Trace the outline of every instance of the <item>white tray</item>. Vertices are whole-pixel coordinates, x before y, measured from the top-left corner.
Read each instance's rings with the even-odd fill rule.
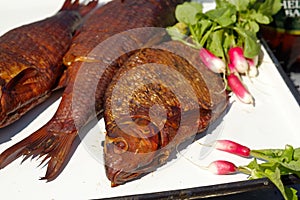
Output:
[[[0,171],[0,178],[1,198],[9,199],[90,199],[148,193],[212,185],[247,180],[247,176],[240,174],[225,176],[217,176],[205,171],[178,155],[179,158],[168,163],[154,172],[147,175],[142,178],[112,189],[106,177],[102,160],[102,151],[100,143],[104,136],[103,120],[93,127],[77,148],[59,177],[53,181],[48,183],[38,179],[45,174],[46,167],[38,167],[40,161],[28,160],[21,165],[21,158]],[[285,144],[289,144],[299,147],[300,143],[299,129],[300,113],[299,106],[265,49],[263,49],[265,54],[263,63],[259,69],[260,74],[258,78],[254,79],[249,88],[256,100],[256,106],[243,105],[231,97],[231,106],[220,125],[209,135],[199,140],[202,144],[217,139],[231,139],[255,149],[266,148],[284,148]],[[45,1],[31,0],[17,2],[2,0],[0,8],[0,35],[14,27],[52,15],[60,8],[64,0],[49,0]],[[60,101],[58,92],[52,98],[29,113],[16,123],[0,130],[0,152],[21,140],[48,121],[54,113]],[[206,165],[215,160],[220,159],[230,160],[238,165],[248,164],[249,160],[208,148],[204,148],[196,142],[180,152],[200,165]]]

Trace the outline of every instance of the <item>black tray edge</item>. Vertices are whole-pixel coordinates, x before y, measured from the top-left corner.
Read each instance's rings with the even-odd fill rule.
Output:
[[[252,180],[240,181],[231,183],[221,184],[211,186],[207,186],[191,188],[177,190],[165,191],[153,193],[132,195],[120,197],[106,198],[104,199],[109,200],[114,200],[118,199],[123,200],[132,200],[141,199],[145,200],[152,199],[205,199],[216,200],[231,199],[229,200],[241,199],[245,200],[250,199],[260,200],[261,199],[270,199],[274,200],[279,199],[283,199],[280,193],[273,183],[266,178]],[[289,186],[293,187],[300,183],[300,179],[295,175],[288,175],[282,176],[282,180],[285,186]]]

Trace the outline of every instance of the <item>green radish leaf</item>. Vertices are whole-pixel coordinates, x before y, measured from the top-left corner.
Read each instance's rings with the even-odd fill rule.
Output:
[[[300,160],[296,160],[298,161],[291,161],[288,163],[280,163],[280,164],[289,170],[296,171],[294,172],[299,172],[300,174]]]
[[[199,42],[203,39],[204,34],[211,31],[212,23],[210,20],[203,18],[197,24],[193,25],[190,26],[190,31],[194,42],[198,44],[196,45],[203,46],[204,43]]]
[[[186,36],[186,35],[182,33],[182,31],[178,28],[175,26],[171,26],[173,27],[167,27],[166,30],[170,36],[171,36],[172,40],[181,40],[187,37]]]
[[[227,54],[230,48],[230,47],[235,46],[236,46],[235,43],[235,36],[230,32],[226,32],[224,33],[225,39],[224,37],[223,45],[224,53]]]
[[[254,169],[253,171],[252,169],[251,175],[249,179],[252,180],[256,179],[265,178],[266,177],[262,171],[260,170],[258,170]]]
[[[280,166],[280,164],[276,162],[265,162],[260,164],[259,165],[261,170],[263,170],[263,171],[267,169],[273,169],[274,170]]]
[[[209,51],[218,57],[220,57],[224,58],[224,54],[222,46],[223,32],[225,31],[221,30],[219,30],[212,33],[211,33],[209,42],[208,42],[207,46],[206,46]]]
[[[223,27],[226,27],[235,23],[237,19],[236,16],[236,10],[235,8],[231,6],[232,7],[222,8],[218,8],[208,11],[205,13],[208,17],[210,19],[216,22]]]
[[[254,21],[251,20],[247,22],[245,26],[245,29],[251,31],[255,32],[256,34],[259,30],[259,26],[258,23],[257,23]]]
[[[260,150],[251,150],[251,153],[256,154],[263,155],[261,156],[274,157],[272,158],[276,157],[280,157],[282,154],[284,150],[282,149],[262,149]],[[262,159],[264,159],[263,157]]]
[[[268,161],[272,160],[275,156],[274,152],[272,150],[268,149],[264,150],[252,150],[250,151],[250,155],[254,157],[255,158],[263,160]]]
[[[258,2],[257,0],[250,0],[249,3],[250,6],[248,7],[252,7],[253,5],[254,4]]]
[[[198,23],[199,31],[198,33],[200,38],[204,35],[207,30],[212,26],[212,22],[211,21],[207,19],[204,19],[199,22]]]
[[[282,194],[284,198],[284,199],[289,200],[289,199],[285,191],[285,188],[281,180],[281,174],[279,168],[276,168],[275,171],[267,169],[266,171],[265,169],[265,174],[267,178],[269,178],[270,181],[273,182],[273,183],[279,190]]]
[[[283,175],[293,174],[297,175],[299,173],[297,172],[296,172],[290,169],[283,166],[284,165],[279,164],[278,166],[280,170],[282,176]]]
[[[275,14],[280,10],[282,5],[281,4],[281,0],[266,0],[259,6],[258,11],[258,12],[262,13],[262,14],[271,16]]]
[[[286,175],[293,174],[299,177],[300,179],[300,172],[294,171],[291,169],[286,167],[281,164],[279,164],[278,167],[280,169],[281,175]]]
[[[274,170],[268,170],[270,169],[265,170],[265,174],[268,179],[278,188],[285,200],[298,200],[297,193],[297,191],[295,189],[286,187],[283,185],[281,178],[281,173],[279,169],[280,168],[276,168],[274,172]]]
[[[259,42],[258,43],[258,39],[254,38],[247,37],[246,39],[245,37],[244,50],[244,56],[247,58],[253,58],[259,54],[261,50],[261,46]]]
[[[250,162],[247,166],[248,168],[253,169],[260,169],[260,167],[258,163],[257,164],[257,159],[255,158],[254,157],[253,161]]]
[[[255,179],[262,178],[266,176],[263,174],[263,170],[257,162],[257,159],[255,158],[254,157],[253,161],[252,161],[246,166],[241,166],[238,168],[240,172],[243,172],[247,174],[250,174],[249,178],[250,180]]]
[[[295,148],[294,151],[294,160],[300,160],[300,148]]]
[[[216,24],[214,22],[211,27],[205,32],[199,43],[201,45],[199,46],[205,47],[207,44],[208,39],[212,33],[215,28]]]
[[[187,34],[186,36],[183,32],[182,34],[182,30],[175,25],[176,26],[168,27],[166,29],[167,33],[170,35],[171,39],[175,41],[179,41],[193,48],[198,48],[198,46],[196,44],[188,42],[187,40],[186,42]]]
[[[285,191],[286,195],[289,200],[298,200],[297,192],[299,192],[293,188],[291,188],[285,187]]]
[[[288,163],[292,161],[293,159],[294,152],[294,148],[290,145],[286,145],[284,151],[283,151],[281,156],[280,157],[280,161],[284,163]]]
[[[255,34],[255,33],[252,32],[239,27],[236,27],[234,28],[241,37],[243,37],[244,41],[244,56],[248,58],[252,58],[259,54],[261,49],[260,43],[259,42]]]
[[[261,13],[255,13],[255,15],[252,15],[252,18],[258,22],[258,23],[263,24],[267,24],[271,23],[272,19],[268,16],[265,15]]]
[[[229,6],[233,6],[233,5],[226,1],[222,0],[215,0],[216,6],[216,8],[225,8]]]
[[[247,10],[248,6],[249,6],[250,0],[228,0],[228,2],[235,6],[238,11],[242,11]]]
[[[186,2],[182,4],[177,6],[175,12],[176,19],[180,22],[184,23],[188,25],[193,25],[197,23],[200,17],[196,16],[200,13],[202,13],[203,8],[202,4],[201,4],[194,2]]]

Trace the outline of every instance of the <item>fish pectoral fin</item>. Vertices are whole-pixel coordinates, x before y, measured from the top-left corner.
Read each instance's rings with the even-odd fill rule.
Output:
[[[70,74],[69,70],[67,68],[63,73],[61,77],[59,79],[58,83],[54,89],[53,90],[53,91],[58,90],[62,88],[65,88],[67,85],[69,80]]]
[[[71,55],[73,56],[65,57],[63,61],[64,64],[67,68],[64,72],[62,76],[61,76],[57,85],[53,90],[57,90],[65,87],[68,83],[70,76],[70,74],[72,74],[71,70],[72,70],[76,64],[76,62],[82,62],[93,63],[100,62],[100,61],[96,59],[91,57],[81,56],[77,56]],[[72,67],[69,66],[73,65]]]
[[[68,67],[74,64],[74,62],[90,62],[88,63],[95,62],[100,62],[100,60],[98,60],[92,57],[83,56],[79,56],[71,54],[71,55],[66,56],[63,58],[63,62],[66,67]]]
[[[27,90],[31,88],[28,88],[28,84],[36,83],[37,81],[35,77],[36,77],[39,72],[36,68],[27,68],[23,70],[14,77],[4,86],[5,90],[10,91],[18,91],[24,87],[25,85]]]
[[[100,62],[100,61],[94,58],[90,57],[83,56],[80,56],[76,57],[74,61],[77,62],[90,62],[88,63],[95,62]]]

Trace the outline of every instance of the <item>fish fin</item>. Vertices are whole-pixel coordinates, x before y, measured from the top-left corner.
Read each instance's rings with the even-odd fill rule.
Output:
[[[58,90],[62,88],[65,88],[66,87],[69,80],[69,74],[68,70],[65,70],[59,80],[57,85],[53,90],[53,91]]]
[[[62,170],[64,162],[69,154],[73,142],[77,135],[77,134],[73,132],[66,134],[60,134],[52,130],[50,122],[26,138],[2,152],[0,155],[0,169],[4,168],[19,157],[24,156],[23,162],[30,157],[43,157],[42,163],[46,162],[47,168],[46,175],[40,179],[50,181],[56,178]]]
[[[80,67],[82,61],[83,62],[90,62],[88,63],[95,62],[100,62],[100,61],[94,58],[85,56],[76,56],[72,54],[69,55],[64,57],[63,60],[64,66],[67,68],[62,75],[59,80],[57,85],[58,86],[53,89],[56,90],[62,88],[63,88],[67,85],[70,78],[70,74],[75,74],[71,71],[75,68],[75,69]]]
[[[78,10],[81,16],[84,16],[89,13],[92,9],[96,7],[98,3],[98,0],[90,0],[88,4],[84,5],[80,4],[79,1],[80,0],[75,0],[74,2],[71,0],[65,0],[65,1],[60,11],[69,10]]]
[[[11,91],[12,90],[16,91],[17,89],[18,91],[18,87],[22,87],[22,85],[26,84],[27,79],[28,80],[33,81],[35,76],[40,72],[35,68],[31,67],[23,70],[10,80],[5,86],[5,90]]]

